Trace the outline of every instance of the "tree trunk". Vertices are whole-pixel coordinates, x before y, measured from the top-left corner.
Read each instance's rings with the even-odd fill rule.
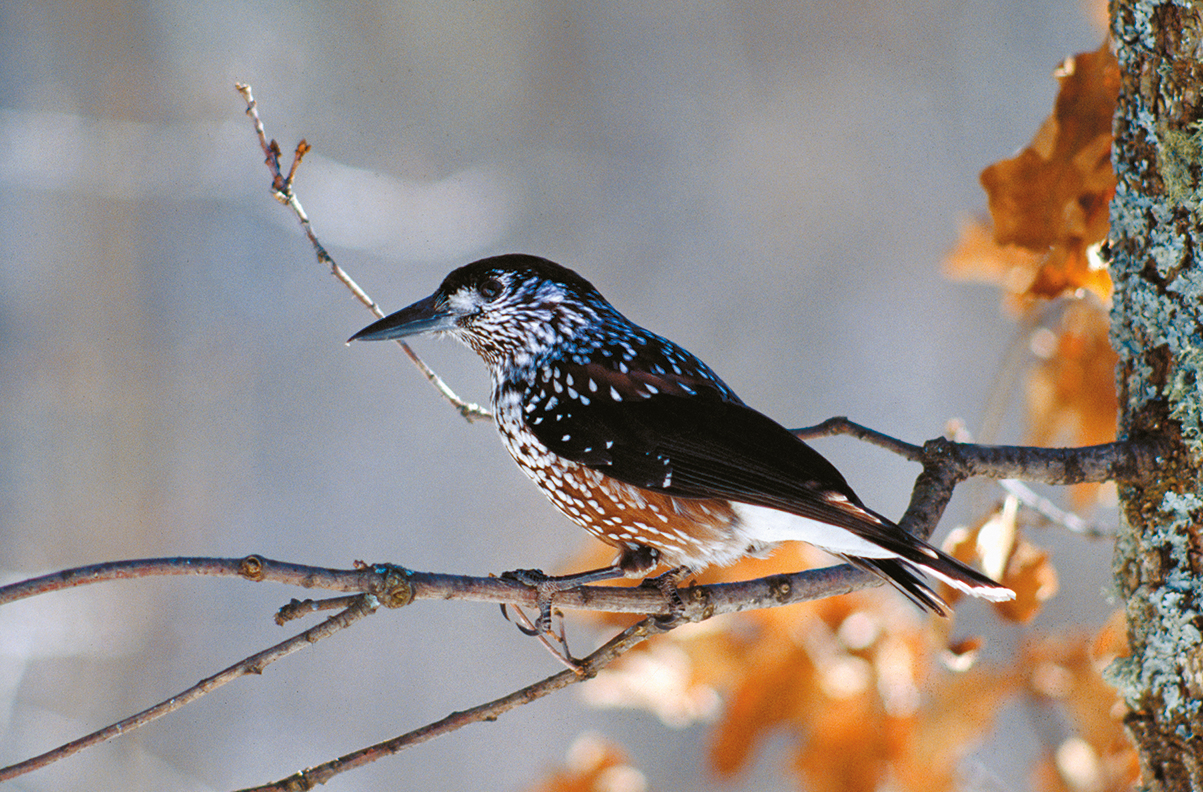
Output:
[[[1111,341],[1119,354],[1120,431],[1122,438],[1162,432],[1176,443],[1158,479],[1145,486],[1121,488],[1123,519],[1114,559],[1118,588],[1126,603],[1131,655],[1110,667],[1110,677],[1125,696],[1129,710],[1125,720],[1140,752],[1145,790],[1203,790],[1203,485],[1203,246],[1203,189],[1200,182],[1203,144],[1203,4],[1112,0],[1112,30],[1122,74],[1113,153],[1119,186],[1111,206],[1110,267],[1115,286]]]

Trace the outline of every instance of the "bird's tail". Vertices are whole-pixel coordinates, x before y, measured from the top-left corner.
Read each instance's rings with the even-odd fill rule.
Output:
[[[948,613],[948,604],[935,593],[919,573],[924,572],[971,596],[994,602],[1007,601],[1015,598],[1015,592],[960,561],[916,539],[908,551],[894,558],[875,558],[844,556],[853,565],[880,576],[922,609],[944,616]]]
[[[926,580],[915,571],[913,567],[897,559],[889,558],[869,558],[844,555],[843,558],[854,566],[881,577],[923,610],[945,617],[949,614],[949,605],[931,589]]]

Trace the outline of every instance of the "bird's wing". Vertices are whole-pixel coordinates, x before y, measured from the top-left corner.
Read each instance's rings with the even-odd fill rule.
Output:
[[[644,369],[621,370],[599,363],[576,364],[560,361],[546,378],[537,378],[527,395],[527,423],[536,436],[555,453],[629,484],[682,498],[720,498],[772,508],[842,527],[892,550],[897,543],[910,544],[896,526],[864,508],[841,474],[827,460],[780,425],[739,401],[725,386],[696,374],[652,373]]]

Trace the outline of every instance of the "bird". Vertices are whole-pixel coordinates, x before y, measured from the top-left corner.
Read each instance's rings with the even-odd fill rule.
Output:
[[[424,335],[449,336],[467,345],[484,361],[490,373],[492,414],[504,445],[516,463],[566,517],[618,551],[613,564],[598,570],[525,582],[541,584],[540,603],[549,624],[550,592],[608,579],[645,576],[662,565],[686,574],[766,555],[784,541],[804,541],[884,579],[924,611],[947,616],[948,604],[929,586],[925,573],[967,594],[990,601],[1012,600],[1013,591],[911,534],[864,504],[840,473],[826,458],[777,422],[745,404],[709,366],[677,344],[626,319],[590,282],[569,268],[530,254],[506,254],[480,259],[450,272],[433,294],[360,330],[347,342],[398,339]]]

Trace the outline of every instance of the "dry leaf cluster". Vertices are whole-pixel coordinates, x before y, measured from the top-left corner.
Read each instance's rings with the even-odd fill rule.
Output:
[[[980,176],[989,199],[990,219],[968,223],[946,264],[950,276],[994,283],[1003,290],[1005,307],[1033,330],[1027,341],[1038,362],[1029,375],[1026,395],[1030,440],[1035,444],[1067,443],[1089,445],[1114,440],[1118,408],[1114,382],[1115,356],[1108,339],[1112,284],[1099,252],[1108,234],[1109,204],[1115,190],[1115,177],[1110,160],[1111,126],[1119,89],[1119,68],[1107,42],[1098,50],[1068,58],[1057,72],[1060,88],[1053,111],[1029,145],[1015,156],[987,167]]]

